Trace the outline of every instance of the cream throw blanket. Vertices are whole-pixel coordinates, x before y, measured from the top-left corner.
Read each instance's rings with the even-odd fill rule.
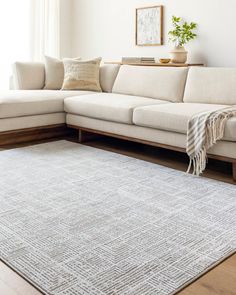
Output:
[[[190,159],[189,167],[187,172],[188,174],[193,167],[193,174],[198,176],[204,171],[206,167],[207,157],[207,152],[217,141],[222,139],[224,135],[224,131],[227,120],[236,115],[236,106],[231,107],[227,107],[220,110],[215,111],[211,112],[205,112],[194,115],[188,122],[187,139],[187,144],[186,151]]]

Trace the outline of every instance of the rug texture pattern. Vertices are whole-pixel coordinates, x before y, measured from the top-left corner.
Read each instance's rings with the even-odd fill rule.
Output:
[[[0,152],[0,258],[39,288],[46,294],[61,295],[172,295],[184,285],[198,276],[218,261],[232,253],[236,248],[236,187],[231,185],[192,176],[154,164],[65,141],[59,141],[35,146]]]

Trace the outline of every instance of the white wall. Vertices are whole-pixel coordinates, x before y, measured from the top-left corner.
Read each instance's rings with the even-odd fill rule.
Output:
[[[199,36],[197,40],[192,42],[186,46],[189,52],[189,62],[206,62],[210,66],[236,66],[236,23],[235,19],[236,5],[236,0],[164,0],[160,1],[130,0],[73,0],[72,11],[73,18],[72,37],[72,55],[87,58],[98,56],[102,56],[105,60],[119,60],[123,56],[143,56],[168,57],[168,53],[171,46],[168,42],[168,38],[167,33],[170,29],[172,15],[180,16],[189,21],[197,22],[199,26],[198,31]],[[135,46],[135,8],[145,6],[160,5],[164,5],[164,46],[146,47],[141,47]]]

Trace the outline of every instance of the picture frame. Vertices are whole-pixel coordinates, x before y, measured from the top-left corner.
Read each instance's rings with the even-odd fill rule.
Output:
[[[136,11],[136,23],[135,38],[136,46],[158,46],[163,45],[163,6],[161,5],[157,5],[159,6],[154,6],[137,8]]]

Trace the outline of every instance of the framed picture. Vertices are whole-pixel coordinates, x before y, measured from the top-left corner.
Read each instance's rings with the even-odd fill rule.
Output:
[[[141,46],[154,46],[163,45],[163,6],[154,6],[150,7],[136,8],[136,45]]]

